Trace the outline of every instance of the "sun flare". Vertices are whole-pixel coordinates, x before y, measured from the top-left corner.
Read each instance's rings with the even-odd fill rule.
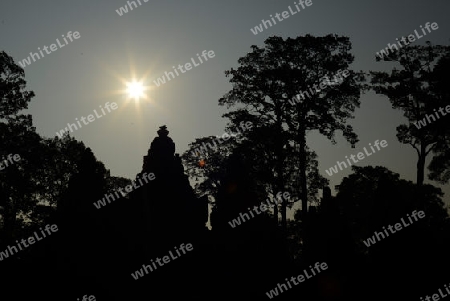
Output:
[[[130,98],[135,98],[133,99],[139,100],[139,98],[143,98],[145,97],[144,90],[145,92],[145,88],[142,82],[134,81],[133,82],[129,82],[125,85],[127,85],[127,93]]]

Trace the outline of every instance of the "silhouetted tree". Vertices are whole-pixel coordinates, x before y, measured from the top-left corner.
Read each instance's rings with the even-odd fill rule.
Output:
[[[0,51],[0,119],[4,119],[9,122],[19,121],[19,117],[24,117],[24,115],[18,115],[19,111],[28,108],[28,104],[35,93],[31,91],[25,91],[26,82],[24,78],[24,70],[13,61],[12,57],[11,57],[3,51]]]
[[[286,208],[291,208],[294,204],[301,196],[301,192],[295,187],[300,187],[299,152],[295,150],[295,145],[291,144],[287,144],[283,150],[283,155],[285,159],[285,164],[283,167],[285,182],[281,191],[276,183],[277,173],[276,165],[277,161],[277,147],[276,143],[280,141],[277,137],[278,133],[274,127],[270,125],[266,126],[262,125],[251,130],[245,137],[245,140],[235,149],[235,153],[244,157],[251,169],[250,174],[256,183],[260,192],[260,198],[264,199],[268,196],[274,196],[279,192],[290,192],[290,200],[286,200],[282,203],[274,207],[274,216],[278,222],[278,212],[286,213]],[[317,195],[319,189],[328,184],[328,180],[320,175],[318,168],[317,154],[307,148],[307,182],[309,190],[308,197],[309,202],[318,201]],[[282,226],[286,224],[286,214],[281,214],[282,218],[281,222]]]
[[[0,171],[0,205],[2,209],[1,213],[3,222],[3,227],[0,232],[6,241],[10,240],[24,224],[23,217],[29,214],[38,201],[32,194],[35,185],[31,181],[33,174],[27,169],[34,159],[30,158],[35,154],[30,149],[39,144],[39,137],[36,133],[32,123],[31,115],[26,115],[20,114],[20,111],[28,108],[28,104],[34,95],[32,91],[25,91],[26,82],[23,69],[14,63],[13,59],[3,51],[0,51],[0,139],[2,142],[2,147],[0,151],[0,156],[3,167]],[[9,166],[5,165],[4,159],[8,156],[19,155],[20,161],[9,162]],[[17,217],[22,214],[22,218]]]
[[[441,138],[437,143],[433,151],[434,155],[428,167],[430,171],[429,179],[438,181],[442,184],[447,183],[450,179],[450,123],[447,116],[447,120],[440,121],[438,124],[440,130]],[[450,54],[439,60],[432,73],[430,85],[432,88],[434,95],[442,106],[450,104],[450,72],[449,74],[450,66]],[[445,108],[446,114],[449,114]]]
[[[450,46],[433,45],[428,41],[426,46],[414,45],[408,45],[388,54],[382,60],[397,63],[402,67],[399,71],[395,66],[391,73],[383,72],[372,72],[372,87],[376,93],[386,95],[391,102],[393,108],[402,110],[410,125],[403,124],[397,127],[397,137],[400,143],[411,145],[416,151],[418,156],[417,167],[417,184],[422,186],[424,179],[426,157],[432,152],[437,151],[438,145],[442,154],[449,145],[445,140],[447,135],[444,135],[445,129],[442,124],[449,123],[442,120],[436,120],[435,111],[441,107],[450,104],[450,99],[440,96],[437,89],[431,85],[432,80],[436,75],[433,71],[436,62],[450,51]],[[420,122],[426,118],[428,122],[424,124]],[[377,61],[381,60],[378,56]]]
[[[279,191],[274,185],[276,177],[275,163],[276,157],[274,153],[276,149],[275,142],[276,133],[269,127],[262,127],[249,131],[242,131],[238,134],[238,129],[230,127],[227,132],[238,135],[223,142],[212,136],[197,139],[183,155],[184,162],[188,166],[187,171],[190,177],[196,180],[196,188],[198,193],[211,195],[215,201],[217,198],[217,192],[225,172],[228,157],[233,154],[240,156],[249,166],[248,175],[253,179],[259,199],[274,198]],[[300,196],[297,190],[292,190],[292,187],[298,187],[298,153],[285,149],[286,163],[284,167],[288,180],[282,190],[284,192],[290,192],[291,196],[290,201],[285,204],[289,209]],[[328,180],[321,176],[318,169],[318,163],[316,154],[308,150],[308,163],[307,172],[310,201],[318,201],[317,194],[319,189],[328,184]],[[273,208],[275,221],[278,225],[279,205]]]
[[[186,165],[186,172],[191,179],[194,179],[195,183],[195,191],[200,195],[210,195],[215,199],[217,196],[218,188],[220,184],[220,180],[223,174],[224,162],[228,156],[232,153],[232,149],[236,147],[235,138],[231,137],[225,141],[213,136],[198,138],[193,142],[189,144],[189,149],[182,154],[183,163]]]
[[[273,125],[276,132],[275,140],[276,172],[276,188],[282,190],[287,180],[284,168],[287,162],[284,150],[291,143],[296,146],[292,149],[298,152],[302,209],[306,214],[308,197],[307,184],[307,157],[306,134],[312,130],[317,130],[328,137],[334,143],[335,130],[342,130],[345,138],[353,144],[357,142],[357,138],[351,126],[345,124],[347,119],[352,117],[353,110],[359,106],[360,85],[356,82],[364,80],[362,76],[349,70],[350,76],[339,85],[328,85],[321,91],[294,101],[293,98],[302,92],[310,89],[318,89],[316,85],[324,76],[333,77],[338,70],[347,69],[354,57],[348,52],[351,48],[349,38],[335,35],[321,37],[307,36],[284,40],[280,37],[271,37],[266,40],[264,49],[253,45],[252,52],[239,59],[240,67],[225,72],[226,76],[231,76],[232,90],[219,100],[219,105],[238,106],[238,110],[225,114],[235,126],[244,119],[254,122],[255,127]],[[285,215],[286,204],[282,204],[282,216]]]
[[[417,185],[410,181],[400,179],[399,175],[383,167],[362,167],[352,166],[354,173],[343,179],[340,185],[336,187],[339,191],[335,200],[343,217],[347,222],[348,226],[358,250],[357,254],[364,257],[364,267],[358,277],[363,277],[367,283],[382,278],[384,291],[388,291],[393,296],[402,296],[407,299],[412,296],[423,295],[428,290],[432,290],[436,283],[446,281],[442,277],[450,267],[448,257],[450,237],[448,214],[441,199],[443,195],[442,190],[431,185]],[[380,240],[368,247],[362,241],[374,237],[374,231],[381,233],[388,232],[388,226],[392,227],[397,223],[402,224],[402,218],[407,225],[391,234],[375,235]],[[411,223],[408,218],[414,210],[424,212],[425,216]]]
[[[76,140],[67,133],[62,138],[44,139],[37,134],[30,115],[20,114],[20,111],[27,108],[29,102],[34,95],[32,91],[25,91],[24,71],[4,52],[0,52],[0,138],[2,145],[0,152],[1,161],[9,155],[20,155],[20,161],[11,163],[7,167],[0,170],[0,213],[2,217],[2,226],[0,230],[0,237],[7,241],[16,236],[22,236],[44,223],[61,203],[63,194],[68,188],[69,179],[79,171],[78,163],[86,149],[83,143]],[[103,176],[108,180],[109,186],[113,186],[117,182],[123,182],[124,178],[110,178],[109,171],[105,170]]]
[[[361,239],[365,239],[373,234],[373,231],[378,230],[390,223],[396,222],[414,210],[424,210],[428,220],[443,224],[448,216],[443,202],[441,198],[443,194],[441,190],[431,185],[416,186],[411,181],[407,181],[400,178],[399,174],[395,173],[384,167],[379,166],[375,167],[369,166],[365,167],[351,166],[354,173],[343,179],[340,185],[336,186],[338,191],[337,200],[345,214],[346,218],[350,223],[355,240],[359,242],[360,246],[364,249]]]

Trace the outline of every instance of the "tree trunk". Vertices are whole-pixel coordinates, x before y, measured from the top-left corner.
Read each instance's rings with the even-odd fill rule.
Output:
[[[426,152],[426,146],[423,144],[421,144],[421,149],[418,160],[417,165],[417,184],[418,186],[422,186],[424,181],[425,168]]]
[[[305,258],[307,258],[309,253],[309,243],[310,239],[308,210],[308,206],[307,201],[308,200],[306,170],[307,163],[306,142],[306,132],[304,128],[304,125],[300,124],[298,140],[300,148],[299,152],[300,184],[301,191],[300,196],[302,204],[302,212],[301,216],[303,233],[302,241],[302,248],[304,252]]]
[[[3,230],[4,238],[7,243],[11,242],[15,232],[14,230],[15,230],[17,219],[17,214],[15,209],[14,206],[11,201],[7,200],[6,201],[4,208],[4,213],[3,220],[4,226],[2,230]]]
[[[275,139],[276,139],[275,143],[276,157],[277,162],[276,163],[276,170],[277,174],[276,185],[277,189],[276,194],[284,191],[284,181],[283,174],[284,166],[283,168],[284,160],[284,155],[283,148],[284,142],[282,139],[283,135],[283,129],[281,119],[282,114],[281,107],[277,106],[275,109],[277,118],[276,123],[276,130],[278,134]],[[286,208],[286,201],[282,197],[281,210],[281,224],[283,236],[285,236],[287,227]],[[277,226],[278,224],[278,209],[276,204],[276,211],[274,211],[276,215]],[[278,199],[275,201],[278,202]]]
[[[282,227],[283,233],[286,233],[287,229],[287,220],[286,216],[287,206],[286,202],[283,198],[282,202],[281,207]]]
[[[299,131],[299,142],[300,148],[299,152],[300,174],[300,179],[301,197],[300,197],[302,201],[302,215],[305,217],[307,213],[308,209],[307,199],[308,199],[307,189],[306,166],[307,166],[306,162],[307,158],[306,147],[306,135],[305,131],[302,127]]]
[[[278,151],[277,158],[277,175],[278,173],[277,180],[277,187],[278,191],[275,193],[283,192],[284,188],[283,173],[283,153],[281,141],[280,140],[277,144]],[[286,202],[283,197],[282,199],[281,206],[281,225],[283,233],[284,233],[287,228],[286,209]],[[278,223],[278,205],[275,206],[277,214],[276,216],[277,220],[277,225]],[[278,199],[276,199],[276,202],[278,202]]]
[[[274,222],[277,227],[278,227],[278,216],[279,212],[278,209],[278,205],[276,204],[277,200],[275,198],[274,214],[275,221]]]

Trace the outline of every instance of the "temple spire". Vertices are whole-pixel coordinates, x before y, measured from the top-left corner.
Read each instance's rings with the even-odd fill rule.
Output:
[[[172,139],[168,136],[169,132],[166,125],[161,126],[157,132],[158,136],[154,138],[150,145],[147,156],[144,156],[143,168],[143,172],[154,172],[159,173],[169,169],[173,166],[175,150],[175,144]]]

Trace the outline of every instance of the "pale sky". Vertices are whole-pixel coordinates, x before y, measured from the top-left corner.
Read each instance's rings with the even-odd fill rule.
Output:
[[[375,61],[375,53],[402,36],[410,34],[428,22],[437,22],[440,28],[414,43],[423,44],[428,39],[434,44],[449,45],[449,21],[450,2],[446,0],[417,1],[357,0],[313,0],[311,6],[256,35],[249,30],[260,24],[261,20],[294,6],[294,1],[283,0],[275,1],[236,1],[141,1],[141,5],[121,16],[115,11],[128,2],[122,0],[33,1],[2,0],[0,4],[0,49],[5,51],[17,61],[22,60],[32,52],[38,52],[38,47],[49,46],[70,31],[80,33],[78,38],[24,68],[28,89],[36,92],[28,111],[32,116],[38,133],[51,138],[59,131],[82,116],[86,117],[107,102],[117,102],[118,108],[75,131],[71,135],[84,142],[115,176],[133,178],[141,170],[143,158],[160,125],[166,124],[180,154],[198,137],[223,135],[226,121],[220,117],[227,109],[218,105],[218,101],[231,87],[223,71],[238,67],[237,60],[248,53],[251,45],[263,46],[263,41],[270,36],[294,37],[307,34],[322,36],[330,33],[349,36],[353,46],[354,62],[352,70],[388,70],[393,65]],[[308,144],[319,156],[319,167],[323,175],[331,179],[332,190],[351,169],[344,170],[331,177],[325,174],[325,170],[376,140],[387,140],[388,146],[355,165],[382,165],[400,174],[402,178],[415,181],[417,156],[414,149],[397,141],[395,128],[406,121],[401,112],[393,110],[387,98],[371,92],[361,97],[361,105],[351,122],[360,140],[354,150],[339,134],[338,144],[333,146],[327,139],[315,133],[308,135]],[[204,50],[214,50],[215,56],[157,88],[152,81],[179,64],[185,65]],[[148,93],[148,99],[137,102],[126,100],[126,96],[116,92],[125,89],[124,82],[133,78],[144,79],[145,84],[153,87]],[[445,185],[445,193],[450,194],[449,185]]]

